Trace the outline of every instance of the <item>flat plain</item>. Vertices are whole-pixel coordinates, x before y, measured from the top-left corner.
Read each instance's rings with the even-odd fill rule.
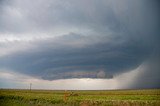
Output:
[[[160,89],[156,89],[138,90],[70,90],[66,91],[62,90],[28,90],[8,89],[1,89],[0,92],[0,106],[160,106]]]

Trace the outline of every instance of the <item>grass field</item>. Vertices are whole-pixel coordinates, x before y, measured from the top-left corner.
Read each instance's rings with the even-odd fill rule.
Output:
[[[48,90],[31,90],[33,91],[25,90],[9,90],[1,89],[0,92],[0,106],[160,106],[160,89],[144,90],[118,90],[100,91],[68,91]]]

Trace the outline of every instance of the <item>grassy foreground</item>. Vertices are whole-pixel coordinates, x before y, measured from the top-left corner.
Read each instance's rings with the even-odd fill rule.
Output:
[[[146,90],[119,90],[101,91],[68,91],[48,90],[31,90],[33,91],[25,90],[9,90],[1,89],[0,92],[0,106],[160,106],[160,89]]]

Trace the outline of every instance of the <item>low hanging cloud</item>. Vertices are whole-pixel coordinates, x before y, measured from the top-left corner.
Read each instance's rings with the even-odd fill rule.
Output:
[[[18,50],[11,54],[1,57],[0,66],[2,68],[7,68],[26,74],[39,77],[43,79],[53,80],[54,79],[77,78],[112,78],[114,74],[121,73],[126,71],[131,70],[139,66],[145,59],[149,54],[151,49],[146,47],[142,45],[140,46],[141,42],[137,42],[136,45],[129,39],[125,38],[126,40],[120,38],[116,38],[103,37],[98,39],[93,37],[88,37],[71,33],[70,35],[67,35],[56,38],[37,41],[31,41],[27,43],[27,44],[23,42],[24,47],[20,47],[22,51]],[[13,43],[18,46],[22,42]],[[104,76],[100,75],[104,73]],[[33,47],[30,45],[34,45]]]
[[[158,81],[159,69],[157,60],[154,59],[160,57],[156,54],[160,54],[159,45],[160,45],[159,32],[159,4],[157,0],[153,1],[145,0],[136,0],[132,1],[128,0],[104,0],[100,1],[92,0],[83,0],[79,1],[71,0],[66,1],[64,0],[40,0],[36,1],[28,0],[0,0],[0,13],[1,11],[0,20],[0,69],[11,70],[16,73],[19,73],[45,80],[69,79],[74,78],[112,79],[117,76],[135,69],[145,63],[149,64],[147,69],[144,68],[146,73],[138,75],[131,87],[133,88],[137,87],[141,88],[145,87],[149,88],[152,87],[156,87]],[[139,83],[144,82],[146,77],[150,78],[146,81],[157,82],[152,85],[151,83],[147,86],[136,86],[138,85],[144,85]],[[156,69],[153,68],[154,61],[156,64]],[[156,80],[152,77],[158,78]],[[147,74],[148,73],[155,73],[153,74]]]

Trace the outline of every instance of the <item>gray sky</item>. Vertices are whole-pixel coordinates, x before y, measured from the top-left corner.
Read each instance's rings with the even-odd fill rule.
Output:
[[[160,82],[159,72],[160,70],[160,51],[159,47],[160,43],[159,31],[160,27],[159,17],[159,4],[158,0],[104,0],[35,0],[37,1],[29,0],[0,0],[0,88],[28,88],[29,83],[33,83],[35,89],[121,89],[144,88],[159,88]]]

